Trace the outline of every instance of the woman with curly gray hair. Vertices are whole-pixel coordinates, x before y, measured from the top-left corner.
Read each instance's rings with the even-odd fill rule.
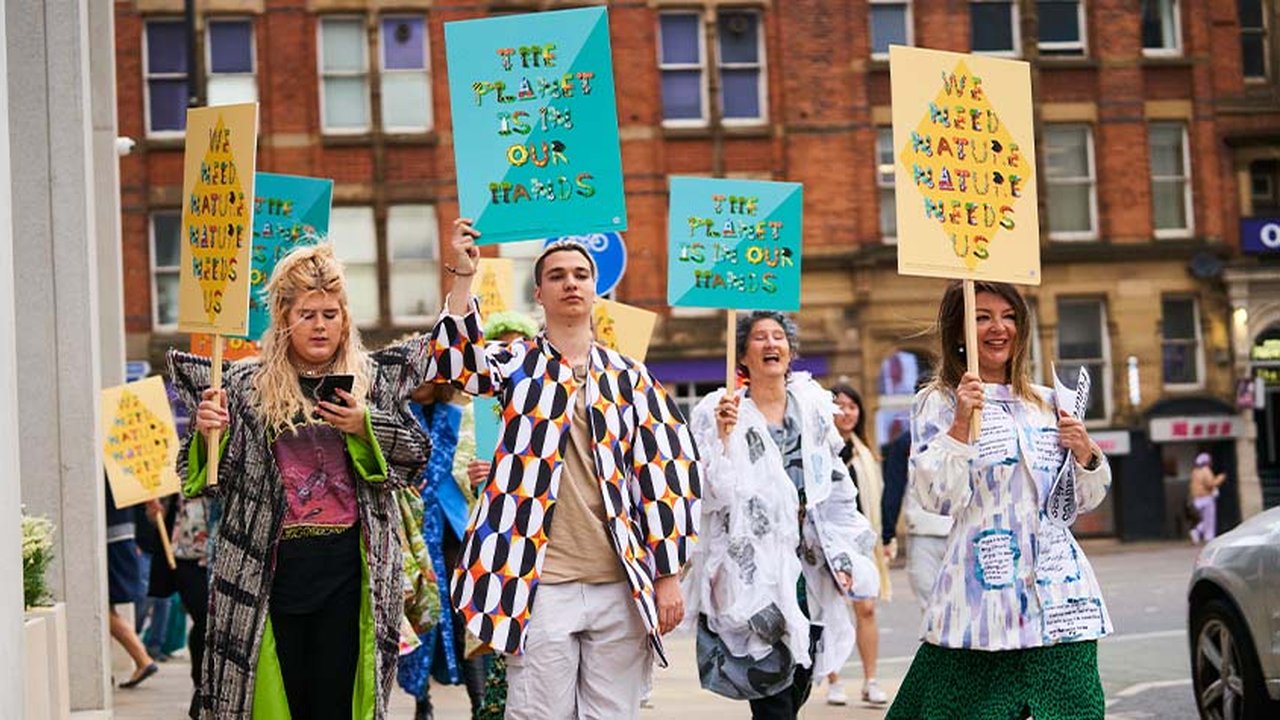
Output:
[[[730,698],[749,700],[753,718],[794,718],[809,695],[812,679],[842,666],[854,647],[853,627],[843,598],[849,593],[874,594],[880,582],[872,554],[876,539],[868,520],[856,510],[856,489],[839,454],[843,444],[834,425],[835,407],[830,394],[805,373],[791,370],[798,346],[796,326],[790,318],[778,312],[754,312],[740,317],[737,328],[738,369],[747,387],[718,391],[703,399],[692,412],[691,427],[703,458],[703,532],[698,561],[685,583],[698,625],[698,658],[703,687]]]

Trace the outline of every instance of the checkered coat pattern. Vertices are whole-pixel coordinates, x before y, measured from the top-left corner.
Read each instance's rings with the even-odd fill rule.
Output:
[[[226,447],[220,463],[218,484],[208,490],[222,497],[223,511],[215,542],[201,694],[203,720],[248,720],[252,714],[256,670],[274,574],[274,556],[286,507],[283,485],[263,420],[253,408],[252,380],[259,367],[256,359],[224,364],[223,386],[227,393],[230,422]],[[415,478],[427,461],[429,441],[397,413],[410,392],[420,383],[425,366],[426,338],[421,337],[370,355],[371,388],[367,401],[372,429],[390,471],[386,482],[356,481],[358,507],[370,583],[374,625],[373,641],[375,650],[375,719],[385,718],[396,670],[400,622],[403,611],[401,549],[396,530],[400,517],[393,491]],[[203,390],[210,386],[210,359],[170,350],[168,358],[171,377],[178,394],[193,416]],[[188,445],[198,433],[194,429],[184,440],[178,462],[179,478],[187,477]]]
[[[483,343],[479,311],[474,308],[465,317],[443,314],[433,330],[428,375],[451,382],[469,394],[490,394],[500,397],[501,427],[489,479],[472,513],[459,564],[452,577],[452,598],[473,635],[501,652],[521,654],[546,551],[559,484],[570,439],[569,425],[578,392],[586,392],[596,476],[604,502],[606,533],[624,569],[636,605],[662,663],[667,663],[659,637],[652,579],[679,572],[696,540],[700,518],[700,485],[695,444],[678,407],[640,362],[599,346],[591,349],[586,383],[576,381],[571,367],[544,336],[505,344]]]

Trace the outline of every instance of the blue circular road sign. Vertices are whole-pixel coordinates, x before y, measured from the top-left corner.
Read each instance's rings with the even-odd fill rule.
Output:
[[[597,269],[596,293],[602,296],[614,290],[625,273],[627,258],[626,246],[620,233],[611,232],[582,235],[572,235],[547,238],[543,247],[559,241],[571,241],[584,245],[595,262]]]

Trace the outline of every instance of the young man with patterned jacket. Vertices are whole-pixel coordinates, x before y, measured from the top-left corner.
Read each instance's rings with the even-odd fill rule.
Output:
[[[596,268],[582,244],[551,244],[535,262],[535,300],[545,308],[545,329],[536,338],[503,344],[485,343],[471,286],[479,253],[473,241],[480,235],[466,219],[458,219],[451,239],[457,263],[446,307],[432,334],[428,374],[472,394],[497,395],[502,409],[502,425],[489,476],[471,516],[460,561],[452,579],[453,600],[473,635],[508,656],[507,720],[542,718],[636,718],[655,652],[665,667],[661,636],[682,621],[683,601],[677,577],[697,537],[700,490],[696,448],[681,412],[643,364],[594,343],[591,324]]]

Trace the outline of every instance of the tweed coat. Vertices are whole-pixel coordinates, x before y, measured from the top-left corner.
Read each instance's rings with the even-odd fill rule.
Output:
[[[590,350],[586,382],[576,381],[571,367],[544,335],[507,344],[484,343],[477,306],[464,317],[443,313],[432,332],[428,376],[452,383],[467,393],[498,395],[502,409],[501,428],[489,478],[471,515],[460,560],[452,579],[453,600],[471,633],[500,652],[521,654],[547,547],[555,503],[570,438],[570,421],[579,391],[586,393],[595,473],[604,504],[606,533],[624,570],[635,604],[661,662],[667,663],[659,635],[652,579],[680,572],[696,539],[700,520],[700,486],[696,446],[679,409],[642,363],[597,345]]]
[[[248,719],[252,716],[256,674],[274,573],[274,558],[286,507],[283,485],[264,422],[252,407],[252,381],[260,366],[255,358],[225,365],[223,381],[230,417],[217,485],[209,489],[223,498],[222,520],[217,533],[209,601],[209,613],[204,661],[201,717],[207,720]],[[365,647],[365,655],[374,650],[374,718],[385,718],[395,675],[403,603],[401,546],[395,529],[401,518],[392,489],[406,485],[421,471],[430,450],[429,441],[399,415],[399,408],[421,379],[425,363],[426,338],[420,337],[369,355],[370,389],[367,400],[369,424],[388,469],[386,482],[369,482],[357,477],[355,484],[373,618],[374,648]],[[194,415],[203,390],[210,386],[210,359],[170,350],[168,360],[175,389]],[[178,474],[186,479],[191,441],[198,435],[193,426],[179,454]]]

